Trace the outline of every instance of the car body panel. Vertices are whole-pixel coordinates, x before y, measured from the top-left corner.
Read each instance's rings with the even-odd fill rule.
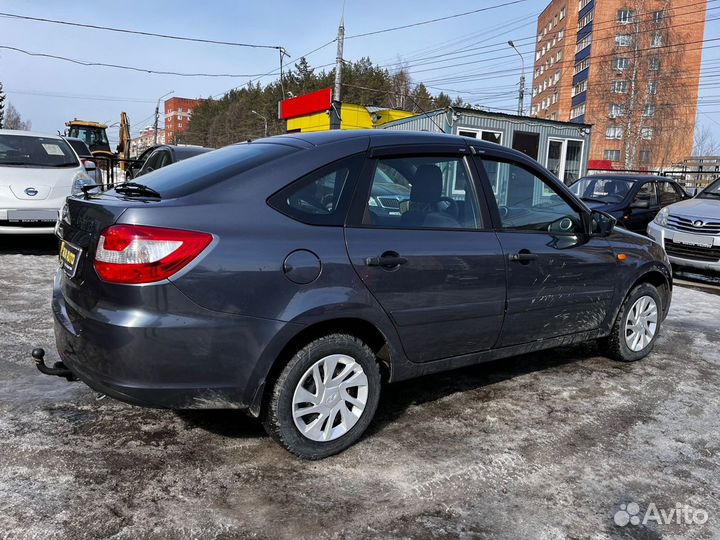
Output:
[[[386,341],[381,354],[392,381],[608,334],[622,298],[641,275],[667,266],[661,248],[647,239],[614,231],[608,238],[590,236],[572,258],[558,245],[548,247],[553,299],[546,306],[562,305],[574,291],[586,302],[613,293],[606,318],[580,314],[595,322],[561,336],[543,337],[518,345],[498,346],[506,310],[505,289],[509,279],[517,288],[517,299],[508,313],[521,313],[520,297],[531,302],[542,295],[541,273],[513,271],[505,275],[507,250],[519,247],[497,230],[441,232],[435,231],[363,229],[354,225],[326,226],[304,224],[272,208],[267,201],[286,185],[332,162],[395,145],[453,145],[457,151],[470,149],[464,138],[430,133],[364,132],[293,134],[249,143],[284,145],[289,151],[247,170],[225,166],[196,179],[198,188],[163,200],[136,198],[113,192],[69,198],[57,235],[83,250],[74,278],[59,270],[54,286],[53,307],[58,352],[70,369],[95,389],[129,402],[162,407],[240,407],[258,415],[266,382],[291,347],[324,325],[341,323],[346,332],[365,325],[375,328]],[[100,232],[113,224],[135,224],[210,232],[214,239],[201,255],[168,280],[140,285],[119,285],[101,281],[92,265]],[[234,149],[218,151],[143,177],[149,186],[166,184],[230,156]],[[363,263],[366,257],[379,255],[385,249],[396,249],[411,262],[396,273],[374,268],[371,274]],[[627,261],[600,275],[619,248],[628,253]],[[539,165],[516,152],[508,151],[511,157],[541,170]],[[575,275],[562,262],[580,263]],[[479,149],[498,151],[494,145],[481,143]],[[536,242],[548,244],[547,235],[538,235]],[[582,282],[585,272],[598,283]],[[483,183],[478,191],[485,194],[491,188]],[[587,208],[577,201],[578,208],[589,215]],[[496,206],[490,224],[497,224]]]

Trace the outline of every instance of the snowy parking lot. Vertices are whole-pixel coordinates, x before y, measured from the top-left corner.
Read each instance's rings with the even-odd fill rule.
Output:
[[[30,349],[45,346],[50,362],[55,360],[49,298],[58,253],[52,240],[4,239],[0,250],[0,396],[0,538],[353,538],[362,537],[405,538],[720,538],[720,297],[712,290],[676,287],[672,308],[654,352],[642,362],[624,365],[600,356],[592,343],[532,354],[385,387],[376,419],[364,439],[342,454],[316,463],[298,460],[270,440],[256,420],[236,411],[172,411],[144,409],[97,397],[86,385],[40,375],[30,361]]]

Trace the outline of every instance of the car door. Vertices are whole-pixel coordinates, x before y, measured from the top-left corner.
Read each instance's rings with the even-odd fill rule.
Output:
[[[629,230],[643,234],[645,233],[648,223],[652,220],[660,209],[656,187],[656,182],[652,180],[642,181],[638,180],[636,186],[634,195],[624,216],[623,225]]]
[[[659,181],[657,184],[659,208],[662,208],[685,199],[686,197],[680,187],[672,182],[668,181]]]
[[[423,362],[485,350],[493,347],[499,335],[503,320],[506,290],[505,263],[497,237],[491,229],[486,202],[478,198],[475,180],[467,156],[454,145],[451,150],[441,147],[418,149],[384,149],[376,152],[368,165],[367,173],[356,194],[353,213],[345,232],[348,252],[355,270],[393,322],[408,358],[415,362]],[[388,181],[395,183],[397,209],[391,211],[381,207],[374,193],[379,193],[379,183],[387,190]]]
[[[497,234],[507,263],[508,273],[507,306],[499,346],[508,346],[596,329],[605,319],[615,292],[615,257],[607,239],[586,234],[587,211],[561,186],[528,160],[522,160],[510,154],[485,152],[474,159],[486,181],[487,199],[496,204],[491,209],[496,225]]]

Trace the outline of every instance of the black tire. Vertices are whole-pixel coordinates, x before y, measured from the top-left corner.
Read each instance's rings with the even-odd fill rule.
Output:
[[[351,446],[360,438],[371,422],[376,411],[381,389],[381,378],[378,362],[374,353],[364,342],[354,336],[342,334],[332,334],[315,340],[301,348],[290,360],[280,373],[272,388],[263,416],[263,424],[267,433],[290,452],[303,459],[317,460],[339,453]],[[367,398],[365,407],[354,425],[345,433],[334,440],[326,441],[315,441],[302,434],[293,420],[293,395],[304,374],[318,361],[332,354],[343,354],[349,356],[361,366],[367,378]]]
[[[641,359],[648,355],[652,350],[659,334],[663,310],[662,300],[657,288],[648,283],[642,283],[633,288],[624,300],[609,336],[599,341],[601,349],[606,356],[619,361],[628,362],[633,362]],[[626,343],[625,334],[626,322],[630,311],[635,302],[643,296],[649,296],[655,300],[657,307],[657,328],[650,342],[642,349],[638,351],[631,350]]]

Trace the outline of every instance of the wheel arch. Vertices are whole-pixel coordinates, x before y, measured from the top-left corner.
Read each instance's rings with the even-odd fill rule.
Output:
[[[257,417],[264,410],[274,382],[286,364],[299,349],[316,339],[331,334],[348,334],[360,339],[372,349],[378,359],[382,378],[386,381],[391,379],[392,371],[392,365],[397,353],[390,339],[375,323],[363,318],[349,316],[317,321],[301,328],[293,335],[287,341],[276,356],[255,395],[249,411]]]
[[[623,299],[637,286],[643,283],[647,283],[656,287],[660,295],[662,303],[662,313],[663,319],[666,317],[670,306],[670,302],[672,294],[672,277],[669,271],[664,267],[654,265],[647,268],[627,287]]]

